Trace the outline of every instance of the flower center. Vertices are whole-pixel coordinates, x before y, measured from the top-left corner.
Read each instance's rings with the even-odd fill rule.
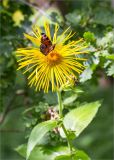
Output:
[[[61,63],[62,59],[62,56],[58,53],[55,51],[53,51],[49,53],[46,57],[47,63],[52,66],[56,65],[60,63]]]

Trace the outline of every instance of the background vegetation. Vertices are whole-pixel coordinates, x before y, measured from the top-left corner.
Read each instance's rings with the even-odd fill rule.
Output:
[[[32,128],[39,122],[43,121],[48,106],[53,106],[57,104],[56,94],[50,92],[45,95],[42,91],[36,93],[33,88],[29,88],[27,84],[27,79],[26,75],[22,75],[22,71],[16,71],[17,65],[15,51],[17,48],[26,46],[31,43],[23,38],[23,33],[31,33],[31,26],[35,23],[42,26],[44,19],[48,19],[54,22],[58,22],[62,32],[67,26],[71,26],[71,29],[77,33],[76,38],[83,37],[89,45],[90,54],[88,56],[88,60],[86,63],[87,68],[79,78],[79,82],[76,87],[84,92],[73,93],[75,92],[62,92],[63,100],[68,102],[68,97],[70,97],[71,103],[65,106],[66,110],[74,107],[81,103],[94,101],[99,99],[103,101],[102,105],[96,117],[85,131],[73,143],[77,148],[85,150],[93,160],[113,160],[113,112],[113,88],[114,66],[114,5],[113,1],[107,0],[102,1],[94,0],[77,0],[73,1],[67,0],[58,1],[48,0],[18,0],[20,1],[12,0],[2,0],[0,7],[1,21],[0,29],[2,38],[0,44],[0,86],[1,90],[0,101],[0,112],[1,110],[0,119],[1,151],[0,155],[2,160],[21,160],[23,159],[14,149],[21,144],[26,142]],[[59,141],[57,136],[51,136],[52,143],[56,143]]]

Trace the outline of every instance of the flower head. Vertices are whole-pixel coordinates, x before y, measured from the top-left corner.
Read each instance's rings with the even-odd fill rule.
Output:
[[[79,57],[78,55],[83,53],[87,53],[88,52],[83,50],[88,46],[83,45],[85,44],[84,43],[83,39],[82,39],[75,41],[74,40],[67,43],[70,38],[74,35],[72,31],[66,36],[64,35],[68,32],[69,28],[64,31],[60,36],[57,36],[58,31],[59,27],[56,23],[55,28],[54,33],[52,38],[51,36],[50,29],[48,23],[45,23],[44,26],[45,32],[45,36],[47,36],[47,42],[43,44],[41,44],[42,34],[41,28],[37,26],[34,26],[33,29],[34,37],[27,34],[25,34],[25,37],[33,42],[36,46],[33,47],[21,48],[17,50],[17,55],[21,58],[18,60],[19,64],[19,68],[17,69],[25,68],[25,69],[24,73],[29,72],[30,74],[28,77],[30,87],[31,86],[35,86],[36,90],[44,89],[44,92],[48,92],[50,85],[53,91],[59,88],[67,82],[72,82],[72,78],[70,77],[76,77],[77,72],[79,74],[83,71],[84,67],[80,61],[86,60],[84,59]]]

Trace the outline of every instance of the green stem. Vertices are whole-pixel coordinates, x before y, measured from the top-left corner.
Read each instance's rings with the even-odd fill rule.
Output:
[[[61,96],[61,92],[59,91],[57,91],[58,98],[59,110],[59,115],[61,119],[63,117],[62,113],[63,107]]]
[[[62,114],[63,106],[62,102],[61,93],[60,91],[57,91],[58,98],[59,110],[59,115],[61,119],[63,116]],[[61,126],[66,136],[69,148],[70,148],[71,156],[72,154],[72,145],[70,140],[66,129],[63,123],[62,124]]]
[[[72,153],[72,145],[70,140],[66,129],[63,123],[62,126],[61,126],[66,136],[68,143],[68,145],[70,149],[71,155]]]

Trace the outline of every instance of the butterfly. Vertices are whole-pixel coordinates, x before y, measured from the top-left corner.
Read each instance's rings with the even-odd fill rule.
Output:
[[[49,51],[50,53],[53,49],[54,51],[55,45],[56,44],[52,44],[52,43],[45,33],[41,33],[41,37],[42,35],[41,40],[40,50],[45,56],[49,54]]]

